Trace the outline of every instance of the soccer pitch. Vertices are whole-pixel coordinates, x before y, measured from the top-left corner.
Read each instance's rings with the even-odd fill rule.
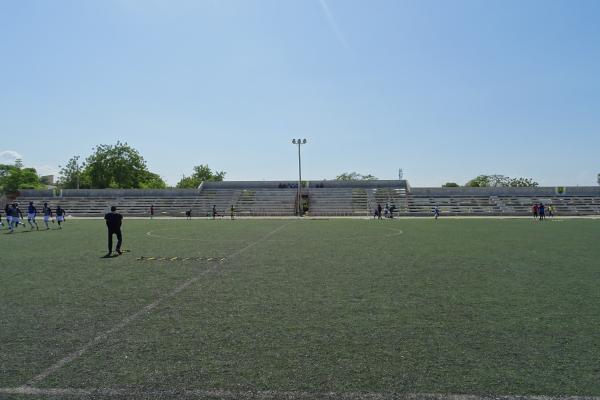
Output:
[[[0,398],[333,398],[376,399],[410,394],[499,396],[503,395],[598,396],[600,392],[600,220],[583,219],[538,222],[528,219],[277,220],[124,220],[124,256],[101,258],[106,252],[106,228],[101,220],[70,220],[62,230],[0,234]]]

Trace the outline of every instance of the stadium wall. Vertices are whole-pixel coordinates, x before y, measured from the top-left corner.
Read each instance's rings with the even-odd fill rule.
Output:
[[[586,196],[595,197],[600,196],[600,187],[589,186],[589,187],[578,187],[563,187],[564,191],[561,194],[556,187],[487,187],[483,188],[479,187],[460,187],[438,188],[411,188],[410,192],[413,196],[426,197],[444,197],[479,196],[485,197],[500,196],[531,197],[560,196],[560,195],[569,196]]]
[[[410,187],[406,181],[390,180],[366,181],[329,181],[313,181],[307,182],[309,188],[362,188],[367,189],[374,188],[405,188],[412,196],[427,197],[509,196],[524,197],[538,197],[563,195],[568,196],[596,197],[600,196],[600,187],[590,186],[563,187],[564,191],[560,194],[556,187],[498,187],[480,188],[476,187],[436,188],[426,188]],[[202,190],[211,189],[215,190],[222,189],[275,189],[283,187],[296,187],[298,181],[223,181],[221,182],[204,182],[201,189],[66,189],[56,192],[52,190],[20,190],[20,196],[30,198],[65,197],[108,197],[112,198],[125,197],[189,197],[198,196]]]
[[[314,188],[402,188],[406,188],[408,184],[406,180],[387,180],[365,181],[346,181],[324,180],[318,181],[304,181],[303,187]],[[298,181],[233,181],[207,182],[202,183],[202,189],[275,189],[283,187],[297,187]]]
[[[91,197],[100,198],[105,197],[109,198],[124,197],[191,197],[196,196],[200,193],[200,189],[64,189],[56,193],[52,190],[24,190],[20,191],[20,196],[25,197],[62,197],[66,198],[75,197]]]

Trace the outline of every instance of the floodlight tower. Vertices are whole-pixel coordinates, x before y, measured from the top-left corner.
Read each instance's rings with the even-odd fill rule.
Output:
[[[298,194],[297,192],[298,200],[297,202],[298,206],[298,216],[302,216],[301,206],[302,208],[302,196],[301,192],[302,188],[301,169],[301,145],[306,144],[308,140],[304,139],[292,139],[292,144],[297,145],[298,147],[298,161],[299,169],[298,190]]]

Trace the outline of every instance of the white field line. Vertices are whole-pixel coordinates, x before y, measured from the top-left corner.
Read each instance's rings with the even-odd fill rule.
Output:
[[[162,229],[152,230],[145,233],[146,236],[164,239],[180,241],[208,242],[212,239],[204,239],[188,238],[164,236],[156,234],[156,232],[179,229],[177,228],[166,228]],[[321,238],[309,239],[302,239],[303,242],[312,242],[316,241],[321,242],[326,242],[329,240],[363,240],[376,239],[380,237],[380,235],[363,235],[347,236],[343,237],[338,235],[335,239],[325,239]],[[401,229],[387,227],[382,228],[393,232],[382,236],[384,237],[391,237],[401,235],[404,233]],[[221,242],[239,242],[243,240],[237,239],[230,240],[221,240]],[[278,241],[278,239],[271,239],[270,242],[274,241]]]
[[[600,400],[599,396],[554,396],[532,395],[491,395],[407,393],[380,393],[358,392],[322,392],[290,391],[237,391],[223,390],[187,389],[173,390],[169,389],[161,390],[148,390],[99,388],[95,389],[59,388],[42,388],[21,387],[17,388],[0,388],[0,394],[11,395],[21,395],[81,398],[110,397],[131,399],[156,398],[202,398],[239,399],[326,399],[367,400],[401,399],[408,400]]]
[[[88,342],[80,349],[67,355],[40,373],[29,380],[26,384],[21,387],[23,389],[32,389],[31,387],[49,376],[67,364],[71,363],[97,344],[105,339],[110,335],[121,330],[132,322],[138,319],[139,317],[148,313],[166,300],[176,295],[200,279],[203,275],[218,268],[214,266],[211,268],[204,270],[168,292],[151,303],[148,304],[138,311],[125,317],[121,321],[111,328],[99,334]],[[266,239],[290,224],[284,224],[253,242],[231,254],[226,258],[230,259],[240,254]]]

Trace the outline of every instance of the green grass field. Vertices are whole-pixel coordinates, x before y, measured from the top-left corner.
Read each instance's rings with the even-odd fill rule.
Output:
[[[405,220],[153,220],[125,220],[123,247],[131,252],[115,258],[101,258],[106,251],[105,227],[100,220],[70,220],[62,230],[0,234],[0,398],[164,398],[168,397],[375,398],[407,393],[498,395],[600,395],[600,221],[579,219],[540,222],[524,219]]]

